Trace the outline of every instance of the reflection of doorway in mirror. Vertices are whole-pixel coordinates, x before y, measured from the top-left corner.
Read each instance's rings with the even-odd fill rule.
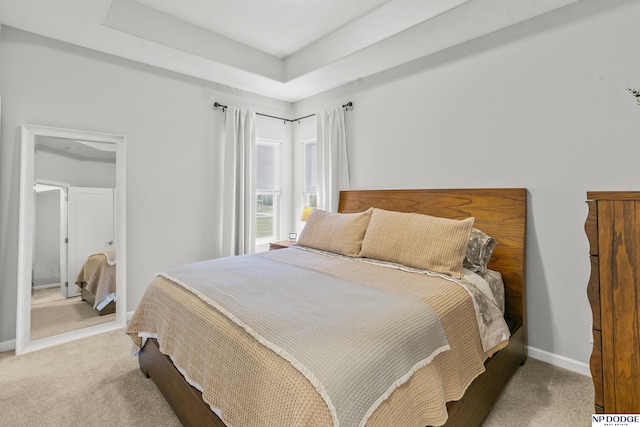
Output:
[[[48,187],[49,191],[37,191],[35,202],[35,220],[33,274],[34,287],[31,304],[31,339],[38,339],[76,330],[115,320],[115,314],[95,310],[94,299],[89,302],[81,295],[76,279],[81,268],[90,255],[114,249],[114,213],[115,153],[111,150],[104,152],[104,144],[87,144],[81,141],[44,137],[36,137],[35,174],[38,182],[55,183]],[[58,182],[53,179],[65,179],[65,183]],[[40,185],[40,190],[47,187]],[[106,185],[110,188],[97,187]]]
[[[35,193],[34,203],[35,209],[34,224],[34,242],[32,276],[32,282],[34,290],[58,287],[63,287],[67,280],[66,257],[66,188],[68,184],[38,181],[34,187]]]

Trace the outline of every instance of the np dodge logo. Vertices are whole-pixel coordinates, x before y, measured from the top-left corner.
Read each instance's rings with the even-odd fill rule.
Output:
[[[640,427],[640,415],[636,414],[597,414],[592,416],[592,427]]]

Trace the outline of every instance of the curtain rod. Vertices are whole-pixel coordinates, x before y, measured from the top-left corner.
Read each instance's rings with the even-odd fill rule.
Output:
[[[294,119],[289,119],[275,116],[257,112],[254,114],[275,119],[282,120],[285,122],[291,122],[289,123],[298,122],[301,120],[315,116],[315,114],[308,115]],[[222,109],[224,113],[224,111],[229,107],[216,102],[212,105],[214,109]],[[347,111],[353,108],[353,103],[350,101],[341,106]]]

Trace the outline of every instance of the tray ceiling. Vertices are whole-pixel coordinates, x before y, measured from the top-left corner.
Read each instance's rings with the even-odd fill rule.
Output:
[[[59,40],[221,84],[286,101],[294,102],[422,57],[572,3],[577,0],[400,0],[74,0],[0,0],[0,23]]]

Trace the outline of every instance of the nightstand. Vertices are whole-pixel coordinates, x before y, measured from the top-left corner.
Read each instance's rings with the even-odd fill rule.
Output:
[[[282,241],[271,242],[269,245],[269,250],[275,250],[280,249],[287,248],[296,243],[296,241],[288,240],[280,240]]]

